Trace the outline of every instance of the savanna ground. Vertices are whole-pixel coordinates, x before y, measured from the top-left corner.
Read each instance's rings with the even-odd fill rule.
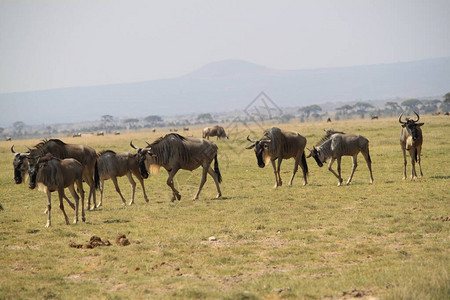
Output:
[[[322,137],[324,127],[363,135],[369,139],[375,182],[371,186],[366,163],[360,154],[358,167],[351,186],[336,187],[337,179],[324,167],[320,169],[311,158],[307,160],[310,172],[308,185],[304,187],[300,170],[292,185],[273,189],[275,179],[270,165],[263,169],[258,168],[253,150],[244,150],[248,128],[242,127],[232,133],[229,141],[215,141],[219,147],[219,164],[223,178],[223,199],[215,199],[216,191],[212,179],[208,179],[198,201],[191,201],[200,181],[200,171],[180,171],[175,179],[183,199],[170,203],[170,190],[166,185],[167,174],[164,170],[144,182],[151,202],[145,203],[139,185],[136,194],[136,205],[124,207],[110,180],[105,183],[105,199],[101,209],[87,212],[87,222],[66,226],[54,192],[52,210],[52,227],[44,229],[46,200],[45,194],[14,184],[11,147],[14,142],[16,151],[24,151],[39,140],[0,142],[0,234],[0,299],[41,298],[69,299],[82,297],[94,299],[171,298],[275,299],[280,298],[319,299],[375,298],[388,299],[448,299],[450,295],[449,217],[450,213],[450,118],[443,116],[423,116],[424,144],[422,158],[424,177],[414,181],[402,180],[402,156],[398,139],[401,129],[396,119],[338,121],[330,125],[322,122],[278,125],[284,129],[298,131],[306,137],[310,148]],[[161,136],[162,132],[142,132],[117,136],[64,138],[65,142],[87,144],[98,150],[135,151],[128,146],[131,138],[138,147]],[[69,243],[86,243],[93,235],[111,241],[112,245],[88,249],[69,248]],[[288,183],[292,171],[293,159],[282,163],[282,176],[284,184]],[[351,158],[345,156],[342,168],[345,181],[351,170]],[[125,197],[130,198],[129,182],[124,176],[119,182]],[[118,233],[125,234],[131,245],[119,246],[114,242]],[[254,125],[252,138],[259,138],[263,130]],[[66,204],[66,210],[71,221],[75,213]],[[200,137],[200,128],[187,132]]]

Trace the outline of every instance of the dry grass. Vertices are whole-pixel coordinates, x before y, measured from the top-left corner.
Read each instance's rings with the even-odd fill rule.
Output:
[[[369,139],[375,183],[370,186],[368,171],[362,156],[351,186],[336,187],[337,179],[325,168],[319,168],[313,160],[308,160],[310,185],[302,186],[301,174],[297,175],[292,187],[286,186],[273,190],[274,178],[271,168],[259,169],[252,151],[244,151],[246,129],[233,133],[230,141],[219,141],[219,163],[224,180],[222,187],[224,198],[216,200],[214,183],[209,177],[199,201],[191,201],[200,181],[200,171],[181,171],[175,178],[183,199],[170,204],[170,190],[166,185],[166,171],[145,181],[151,203],[145,203],[139,186],[136,193],[136,205],[123,208],[110,180],[106,184],[104,204],[101,209],[87,213],[87,222],[66,226],[57,204],[53,201],[52,228],[44,229],[46,195],[14,183],[9,142],[0,142],[0,221],[0,299],[27,298],[103,298],[173,298],[276,299],[281,298],[338,299],[379,297],[385,299],[444,299],[450,296],[449,266],[450,166],[450,143],[446,134],[450,128],[450,118],[424,116],[423,177],[414,182],[402,180],[402,156],[398,142],[400,129],[395,119],[341,121],[332,123],[334,129],[364,135]],[[162,134],[142,132],[118,136],[63,138],[66,142],[83,143],[100,150],[131,151],[129,141],[142,146],[145,140],[151,141]],[[325,123],[301,123],[281,126],[287,129],[296,130],[308,138],[308,148],[316,143],[330,125]],[[86,249],[70,248],[69,242],[85,243],[94,235],[110,240],[113,245]],[[293,161],[289,159],[282,164],[282,178],[286,184],[291,174]],[[132,244],[124,247],[116,244],[115,239],[118,233],[125,234]],[[130,190],[126,177],[118,180],[125,198],[129,198]],[[351,158],[344,158],[342,167],[345,178],[351,171]],[[14,141],[16,150],[20,150],[39,141]],[[188,133],[200,137],[200,128]],[[255,133],[261,134],[263,130],[254,126]],[[70,218],[74,212],[67,208]],[[208,240],[213,235],[217,241]]]

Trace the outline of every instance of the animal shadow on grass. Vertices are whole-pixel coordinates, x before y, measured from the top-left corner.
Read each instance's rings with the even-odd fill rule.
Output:
[[[450,179],[450,176],[448,175],[438,175],[436,176],[431,176],[431,178],[436,179]]]
[[[114,219],[110,220],[106,220],[102,222],[104,223],[108,223],[106,224],[115,223],[128,223],[131,221],[127,220]]]

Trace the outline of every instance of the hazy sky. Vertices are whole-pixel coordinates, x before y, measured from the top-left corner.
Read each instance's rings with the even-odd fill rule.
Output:
[[[165,1],[57,0],[53,1],[37,0],[0,0],[0,93],[151,80],[180,76],[211,62],[228,59],[239,59],[278,69],[301,69],[385,63],[416,60],[435,57],[450,56],[450,0],[414,0],[294,1],[237,0]]]

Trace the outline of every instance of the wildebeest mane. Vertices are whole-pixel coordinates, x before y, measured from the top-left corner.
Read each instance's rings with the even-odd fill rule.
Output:
[[[315,146],[317,147],[322,145],[328,140],[329,140],[332,135],[337,133],[344,134],[344,132],[336,131],[335,132],[332,128],[331,130],[326,130],[326,135],[323,137],[322,138]]]
[[[272,140],[271,141],[268,146],[269,148],[269,152],[275,154],[284,153],[288,152],[288,148],[289,146],[286,140],[286,138],[279,128],[272,127],[264,131],[264,135],[263,139],[268,138],[266,139]]]
[[[171,133],[159,138],[151,144],[148,145],[151,147],[153,155],[156,155],[155,160],[158,165],[165,165],[169,163],[171,158],[177,159],[182,163],[190,161],[191,157],[190,153],[186,147],[185,142],[187,138],[175,133]]]
[[[66,148],[67,144],[62,141],[58,139],[44,139],[39,143],[34,146],[41,154],[48,152],[51,152],[55,157],[64,158],[68,157],[67,149]],[[52,146],[53,143],[56,144],[56,147]],[[48,148],[52,148],[52,150],[48,151]]]

